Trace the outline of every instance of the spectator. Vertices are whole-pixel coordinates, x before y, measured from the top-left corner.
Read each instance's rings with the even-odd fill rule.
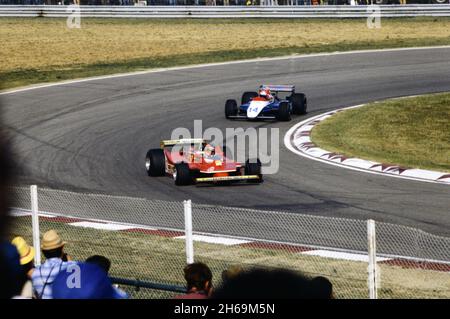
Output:
[[[53,285],[52,296],[55,299],[120,299],[122,298],[113,287],[105,271],[97,265],[92,263],[80,263],[72,265],[70,268],[63,270],[55,277]],[[72,277],[78,275],[79,275],[78,280]],[[79,269],[69,269],[76,266]]]
[[[20,265],[20,257],[15,246],[5,241],[0,243],[0,250],[1,254],[0,259],[0,299],[18,298],[26,281],[26,277]]]
[[[211,295],[212,291],[212,273],[208,266],[203,263],[197,262],[199,263],[188,264],[184,269],[184,276],[187,283],[187,294],[176,296],[175,299],[207,299]]]
[[[34,247],[29,246],[25,240],[22,237],[18,236],[13,239],[11,243],[16,247],[20,257],[20,263],[27,277],[31,278],[32,273],[34,269],[34,262],[35,252]]]
[[[101,268],[108,274],[111,266],[111,263],[109,259],[103,256],[98,255],[94,255],[92,256],[91,256],[86,259],[86,263],[91,263],[95,264]]]
[[[11,149],[1,125],[0,126],[0,299],[8,299],[20,294],[25,278],[20,266],[20,258],[16,248],[11,244],[5,240],[5,234],[9,225],[9,217],[8,213],[11,202],[11,192],[7,187],[13,182],[15,170]]]
[[[9,217],[8,212],[11,205],[11,190],[7,188],[13,183],[13,179],[15,170],[15,166],[13,161],[11,149],[10,145],[7,141],[5,132],[0,124],[0,240],[3,240],[5,233],[8,228],[9,224]]]
[[[109,275],[109,271],[111,266],[111,263],[109,259],[103,256],[99,255],[94,255],[86,259],[86,263],[89,263],[94,264],[98,266],[102,269]],[[129,298],[128,294],[124,291],[117,286],[119,285],[113,285],[114,289],[116,290],[117,294],[121,296],[121,299],[125,299]]]
[[[62,241],[60,237],[55,230],[49,230],[44,235],[42,240],[41,249],[46,259],[45,263],[35,268],[32,275],[32,281],[35,297],[39,299],[52,299],[52,284],[58,273],[66,269],[73,262],[69,262],[70,258],[64,252],[64,246],[66,243]]]
[[[222,281],[223,283],[230,279],[234,278],[240,274],[244,271],[242,267],[239,265],[232,265],[222,272]]]
[[[316,292],[318,298],[330,299],[334,299],[333,288],[332,284],[327,278],[320,276],[312,279],[313,288]]]
[[[30,247],[22,237],[16,237],[12,240],[12,244],[16,247],[20,257],[20,264],[22,268],[23,274],[25,275],[26,281],[22,289],[21,295],[23,298],[27,298],[31,299],[33,296],[33,292],[31,278],[32,274],[34,270],[34,261],[35,251],[33,247]]]
[[[288,270],[272,270],[254,269],[254,270],[240,274],[234,278],[228,280],[211,296],[216,299],[303,299],[326,298],[324,295],[320,295],[313,282],[302,275]]]

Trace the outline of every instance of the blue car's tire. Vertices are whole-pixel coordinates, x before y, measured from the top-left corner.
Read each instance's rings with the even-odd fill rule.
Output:
[[[193,179],[188,165],[187,163],[177,163],[179,164],[175,164],[175,168],[173,176],[174,181],[177,186],[180,186],[189,185],[193,183]]]
[[[162,149],[151,149],[147,152],[146,156],[145,167],[146,165],[147,174],[150,176],[164,176],[165,174],[165,157],[164,153]]]
[[[245,104],[249,103],[252,99],[258,96],[258,93],[256,92],[244,92],[241,99],[241,104]]]
[[[277,120],[282,121],[290,121],[291,119],[291,115],[290,106],[288,102],[281,102],[279,105],[278,111],[276,115]]]
[[[226,101],[225,106],[225,116],[228,120],[230,117],[231,116],[236,116],[238,113],[238,109],[236,100],[230,99]]]
[[[261,163],[259,159],[255,159],[257,160],[255,161],[250,162],[250,160],[247,160],[245,164],[245,175],[257,175],[261,178],[258,180],[249,180],[246,182],[251,183],[261,183],[263,180],[261,172]]]
[[[304,93],[296,93],[291,96],[292,109],[294,114],[301,115],[306,114],[307,106],[307,99]]]

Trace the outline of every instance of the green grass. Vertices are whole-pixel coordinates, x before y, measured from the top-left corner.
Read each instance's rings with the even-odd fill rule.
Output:
[[[40,223],[41,234],[49,229],[55,229],[67,243],[66,251],[75,260],[83,260],[94,253],[106,256],[112,260],[111,276],[144,280],[184,286],[183,270],[185,263],[185,248],[183,240],[138,233],[106,231],[77,227],[41,218]],[[272,267],[282,267],[302,272],[311,277],[320,275],[328,277],[332,281],[336,298],[367,298],[367,263],[356,262],[310,256],[284,250],[221,245],[195,242],[194,247],[196,261],[206,262],[213,272],[213,286],[220,286],[222,271],[232,264],[239,264],[248,269],[255,266]],[[435,298],[450,297],[450,286],[449,273],[416,269],[404,269],[398,266],[380,265],[383,283],[379,293],[381,298]],[[31,244],[31,217],[19,217],[13,219],[11,238],[18,235],[23,236]],[[143,289],[139,292],[127,289],[135,298],[170,298],[174,293]]]
[[[289,19],[285,20],[249,19],[113,19],[82,19],[82,28],[76,30],[66,28],[64,19],[22,18],[0,18],[0,55],[4,58],[0,62],[0,89],[6,89],[25,85],[157,68],[263,57],[271,57],[287,55],[367,49],[392,48],[417,46],[450,45],[450,18],[383,19],[382,28],[375,30],[366,28],[366,19],[341,19],[337,20],[317,19]],[[261,41],[259,34],[270,35],[270,41]]]
[[[318,124],[313,130],[311,137],[314,143],[324,149],[351,157],[355,157],[413,168],[419,168],[450,172],[450,93],[444,93],[410,98],[394,99],[371,104],[355,109],[343,111]]]

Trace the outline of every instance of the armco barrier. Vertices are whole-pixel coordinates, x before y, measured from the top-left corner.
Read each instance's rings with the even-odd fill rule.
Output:
[[[81,17],[116,18],[362,18],[372,16],[379,12],[374,12],[374,8],[370,6],[330,6],[256,6],[252,7],[240,6],[120,6],[80,6]],[[377,7],[382,18],[395,17],[450,17],[450,5],[445,5],[386,5]],[[66,17],[71,14],[68,6],[49,6],[45,5],[23,6],[6,5],[0,7],[0,17]]]

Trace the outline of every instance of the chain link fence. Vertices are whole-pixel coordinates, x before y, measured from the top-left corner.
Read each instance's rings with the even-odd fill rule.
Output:
[[[192,218],[195,261],[205,262],[213,271],[213,286],[220,286],[222,271],[233,265],[241,265],[245,270],[255,267],[276,268],[280,267],[302,272],[310,277],[325,276],[332,281],[336,298],[368,298],[368,240],[367,221],[304,215],[300,214],[203,205],[192,203]],[[94,194],[84,194],[39,188],[38,193],[40,235],[50,229],[56,229],[67,243],[66,250],[74,260],[83,260],[94,254],[104,255],[112,261],[110,276],[133,280],[142,280],[169,285],[184,286],[183,269],[186,264],[186,241],[183,203]],[[450,238],[435,236],[413,228],[385,223],[376,222],[376,259],[378,278],[378,298],[450,298]],[[23,236],[31,245],[32,241],[32,226],[30,214],[23,213],[31,210],[30,188],[15,187],[10,189],[14,197],[13,222],[9,236]],[[170,298],[179,293],[143,288],[138,290],[123,286],[133,298]]]

